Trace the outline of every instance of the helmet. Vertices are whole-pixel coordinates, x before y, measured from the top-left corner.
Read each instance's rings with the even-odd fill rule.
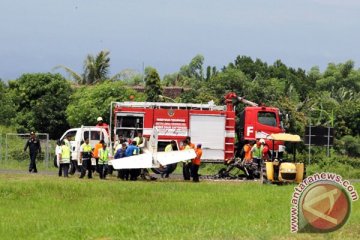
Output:
[[[259,141],[261,144],[265,144],[265,140],[264,139],[260,139]]]
[[[99,121],[103,121],[102,117],[98,117],[97,119],[98,123]]]

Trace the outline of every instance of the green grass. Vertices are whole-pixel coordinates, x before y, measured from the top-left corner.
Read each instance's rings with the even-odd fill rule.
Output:
[[[113,179],[102,181],[98,179],[86,180],[80,180],[74,177],[69,179],[59,178],[55,176],[29,175],[12,175],[2,174],[0,178],[0,233],[1,239],[307,239],[311,238],[320,239],[356,239],[360,234],[360,204],[355,202],[350,220],[343,228],[336,232],[324,235],[294,234],[289,233],[290,205],[290,199],[294,186],[262,185],[258,183],[205,182],[199,184],[171,181],[145,182],[124,182]],[[355,184],[359,192],[360,184]]]

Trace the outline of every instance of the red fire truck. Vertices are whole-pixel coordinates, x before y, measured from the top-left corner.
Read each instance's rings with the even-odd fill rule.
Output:
[[[236,144],[241,147],[245,140],[254,140],[257,138],[265,138],[268,134],[284,132],[281,122],[279,109],[272,107],[260,106],[243,98],[239,97],[234,93],[230,93],[225,96],[226,106],[218,106],[210,102],[206,104],[176,103],[152,102],[114,102],[112,105],[112,115],[110,124],[112,139],[116,140],[119,135],[131,139],[135,137],[137,132],[142,132],[145,137],[149,137],[155,127],[158,129],[158,151],[162,151],[171,140],[175,140],[180,147],[182,141],[189,135],[193,144],[201,143],[203,150],[202,162],[218,162],[223,163],[223,161],[234,158],[235,154]],[[236,122],[235,106],[239,101],[251,106],[246,107],[239,113],[240,117]],[[271,142],[269,142],[270,148],[275,150],[275,152],[281,151],[279,144],[273,147]]]

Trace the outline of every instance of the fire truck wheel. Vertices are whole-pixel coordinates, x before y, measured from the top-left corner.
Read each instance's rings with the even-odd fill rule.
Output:
[[[152,170],[155,174],[159,174],[166,173],[165,171],[166,169],[169,174],[170,174],[176,169],[177,165],[177,163],[173,163],[175,164],[171,164],[167,165],[167,168],[169,169],[163,168],[165,167],[157,168],[152,168]]]

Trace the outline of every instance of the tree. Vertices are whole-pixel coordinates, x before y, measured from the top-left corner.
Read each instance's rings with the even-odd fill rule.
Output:
[[[143,75],[137,71],[133,69],[124,69],[116,75],[114,79],[122,81],[128,85],[138,85],[143,84],[144,78],[143,80]]]
[[[252,81],[239,69],[230,67],[232,68],[227,68],[223,69],[223,71],[218,73],[209,80],[206,84],[209,93],[216,96],[215,103],[223,103],[224,97],[226,93],[231,92],[235,92],[239,96],[244,96],[248,99],[255,102],[263,102],[265,94],[260,91],[264,87],[260,87],[258,81]]]
[[[72,91],[69,82],[64,79],[60,74],[42,73],[38,73],[36,74],[23,74],[21,77],[14,81],[9,81],[9,90],[14,102],[16,111],[15,122],[17,125],[17,130],[20,132],[26,132],[33,131],[49,133],[51,138],[57,138],[68,128],[65,111],[69,101]]]
[[[107,81],[91,86],[82,86],[76,89],[74,93],[71,97],[71,101],[66,110],[67,120],[71,127],[78,127],[82,125],[86,125],[91,126],[95,124],[97,117],[101,116],[105,120],[103,121],[109,122],[110,118],[110,105],[112,101],[126,101],[130,99],[130,96],[134,96],[134,100],[140,101],[145,100],[143,96],[132,89],[127,87],[124,83],[119,81],[114,82]]]
[[[232,65],[228,66],[233,67],[239,69],[252,80],[257,78],[257,76],[266,77],[267,77],[268,73],[268,68],[267,64],[258,59],[254,62],[251,57],[245,56],[237,56],[237,57]]]
[[[201,81],[202,80],[204,80],[204,76],[203,69],[204,58],[202,55],[198,54],[192,59],[188,65],[186,65],[182,66],[180,70],[180,74],[189,78],[194,78]]]
[[[161,87],[159,74],[157,73],[156,69],[149,67],[146,69],[145,70],[145,93],[147,96],[146,102],[147,101],[153,102],[157,102],[161,101],[162,89]]]
[[[284,115],[284,128],[285,126],[287,132],[297,134],[301,136],[303,135],[305,130],[305,126],[307,125],[307,121],[306,117],[304,113],[299,111],[298,110],[297,102],[293,101],[287,97],[279,97],[278,100],[272,104],[281,110],[283,114],[288,114],[289,119],[285,122],[286,119]]]
[[[342,64],[337,64],[332,63],[328,64],[327,68],[321,78],[317,80],[316,85],[317,89],[324,91],[324,90],[331,91],[344,87],[347,89],[352,90],[356,92],[360,92],[360,71],[354,69],[354,61],[348,61]]]
[[[109,78],[110,58],[109,56],[110,52],[106,50],[102,50],[95,56],[88,54],[84,62],[83,69],[83,73],[79,74],[74,71],[68,67],[61,65],[56,66],[54,69],[62,68],[71,76],[76,83],[81,84],[92,84],[105,81],[106,79],[115,80],[122,76],[121,72]]]
[[[179,82],[178,79],[179,81],[179,73],[175,72],[176,73],[169,74],[165,74],[163,78],[162,83],[165,86],[177,86]]]
[[[0,113],[0,124],[3,125],[10,125],[12,120],[15,116],[16,115],[16,111],[15,107],[14,102],[10,93],[9,90],[8,86],[0,79],[0,100],[1,104]]]
[[[360,135],[360,98],[356,98],[358,99],[344,101],[337,109],[335,113],[336,118],[335,125],[336,133],[337,137],[340,137],[349,134],[349,135],[358,136]]]

